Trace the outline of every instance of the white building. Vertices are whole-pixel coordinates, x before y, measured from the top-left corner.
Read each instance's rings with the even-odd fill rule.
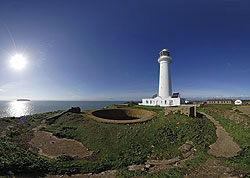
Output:
[[[180,97],[179,93],[173,93],[172,95],[171,75],[170,72],[170,65],[172,61],[172,59],[170,56],[170,54],[167,49],[163,49],[160,53],[160,58],[159,56],[158,61],[160,65],[159,84],[159,92],[157,97],[155,98],[142,99],[142,103],[139,103],[139,105],[152,106],[178,106],[182,104],[185,104],[185,99]]]

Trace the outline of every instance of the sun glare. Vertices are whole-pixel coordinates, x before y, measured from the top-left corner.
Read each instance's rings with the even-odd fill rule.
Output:
[[[27,62],[26,58],[21,54],[16,54],[12,56],[10,62],[11,67],[16,70],[21,70],[26,67]]]

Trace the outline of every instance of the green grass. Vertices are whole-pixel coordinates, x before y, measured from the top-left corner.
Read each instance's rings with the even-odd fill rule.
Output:
[[[213,106],[218,108],[222,108],[232,110],[234,106],[235,108],[235,105],[233,104],[209,104],[209,106]]]
[[[18,124],[12,129],[6,138],[1,138],[0,141],[6,144],[0,144],[0,172],[5,173],[12,172],[16,173],[31,172],[38,172],[60,174],[86,173],[91,172],[95,173],[111,169],[119,169],[118,174],[121,176],[145,174],[145,172],[128,172],[122,168],[129,165],[136,164],[143,164],[149,155],[156,158],[164,158],[166,159],[182,155],[177,148],[188,140],[193,142],[198,150],[198,158],[187,165],[188,169],[202,164],[206,158],[204,154],[209,145],[216,140],[215,127],[207,118],[193,118],[178,114],[171,114],[165,117],[162,108],[156,107],[151,108],[147,107],[135,106],[132,108],[142,108],[150,110],[154,110],[158,114],[153,119],[144,123],[130,124],[123,125],[119,124],[112,124],[100,123],[88,118],[85,110],[80,114],[67,113],[59,118],[43,129],[51,132],[59,138],[67,138],[74,139],[82,143],[95,153],[88,159],[72,159],[66,156],[55,159],[49,159],[38,155],[29,151],[25,145],[20,143],[27,143],[32,133],[32,129],[44,119],[52,115],[54,113],[41,114],[30,116],[28,122],[22,125]],[[145,175],[148,177],[180,177],[186,169],[172,169],[158,173]],[[19,155],[21,159],[16,159]]]
[[[116,173],[115,174],[116,177],[121,178],[128,178],[138,176],[144,176],[144,177],[148,174],[144,171],[130,171],[125,167],[121,167],[123,168],[118,169]]]
[[[205,163],[207,159],[211,158],[215,158],[216,157],[208,154],[209,153],[203,152],[197,152],[196,154],[196,158],[193,159],[186,162],[185,163],[184,168],[190,169],[199,167],[200,166]]]
[[[142,176],[146,178],[178,178],[182,177],[184,174],[184,169],[177,168],[175,169],[170,169],[155,173],[148,173],[145,171],[128,171],[125,167],[120,169],[116,172],[116,177],[121,178],[128,178],[138,176]]]
[[[143,123],[121,125],[100,123],[88,118],[83,112],[82,117],[72,114],[64,115],[53,124],[48,127],[47,130],[52,132],[56,136],[61,137],[72,138],[79,141],[95,152],[95,159],[108,163],[112,169],[116,169],[133,164],[141,164],[145,162],[148,155],[152,155],[153,157],[164,158],[168,159],[180,155],[179,149],[176,149],[188,140],[193,141],[199,151],[204,151],[210,144],[214,142],[216,138],[215,131],[215,126],[210,121],[205,118],[193,118],[178,114],[171,114],[166,118],[160,108],[152,108],[155,110],[157,109],[158,115],[150,121]]]

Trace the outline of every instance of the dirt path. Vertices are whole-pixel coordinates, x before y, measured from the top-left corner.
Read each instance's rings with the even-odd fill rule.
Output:
[[[183,177],[186,178],[205,178],[209,177],[216,178],[237,178],[242,177],[244,176],[236,172],[234,168],[226,165],[221,161],[217,159],[208,159],[203,165],[195,169],[190,170],[188,174]],[[218,138],[214,144],[210,145],[210,149],[208,151],[209,154],[220,157],[231,157],[236,156],[238,151],[240,151],[240,148],[233,140],[221,125],[212,117],[207,114],[201,112],[201,114],[205,115],[206,117],[214,123],[217,129],[216,132]]]
[[[205,115],[206,117],[214,123],[217,129],[216,132],[218,138],[214,144],[210,145],[210,149],[208,151],[209,154],[216,156],[226,157],[227,158],[232,157],[237,155],[237,151],[238,153],[240,151],[240,147],[233,141],[233,139],[225,130],[219,123],[218,121],[217,121],[212,117],[207,114],[201,112],[201,114]]]
[[[219,160],[215,159],[208,159],[205,164],[204,164],[196,169],[191,171],[189,174],[184,176],[184,178],[236,178],[240,177],[239,174],[234,172],[234,168],[226,166],[226,165]]]
[[[235,107],[235,109],[239,110],[245,114],[248,115],[250,115],[250,106],[239,106]]]

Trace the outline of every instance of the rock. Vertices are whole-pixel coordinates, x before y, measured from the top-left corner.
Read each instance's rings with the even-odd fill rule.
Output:
[[[146,164],[155,165],[170,164],[172,164],[178,161],[180,161],[180,158],[178,157],[173,158],[168,160],[147,160]]]
[[[173,166],[178,167],[179,163],[180,162],[176,162]]]
[[[187,142],[178,148],[182,153],[189,151],[193,148],[193,142],[187,141],[185,141]]]
[[[129,168],[128,169],[129,171],[133,171],[144,170],[144,165],[132,165],[127,167]]]
[[[191,151],[188,152],[183,155],[184,158],[188,158],[192,153]]]
[[[241,173],[239,176],[241,178],[245,177],[243,176],[245,175]]]
[[[186,144],[194,145],[193,144],[193,142],[188,140],[187,139]]]

